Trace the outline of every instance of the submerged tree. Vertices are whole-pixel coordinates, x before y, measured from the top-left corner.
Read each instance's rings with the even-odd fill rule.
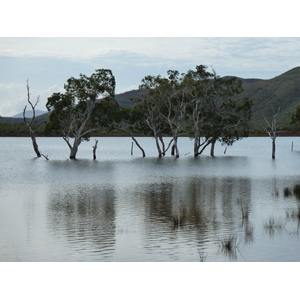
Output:
[[[35,110],[36,106],[39,102],[39,95],[34,105],[30,99],[30,87],[27,79],[27,101],[31,107],[32,111],[32,116],[30,120],[28,122],[28,119],[26,117],[26,113],[27,105],[25,105],[23,112],[23,121],[29,131],[33,146],[33,148],[37,156],[37,157],[41,157],[43,155],[47,160],[48,158],[41,153],[39,149],[38,145],[36,141],[35,131],[33,130],[32,125],[35,119]]]
[[[251,117],[251,109],[252,101],[248,99],[237,101],[235,97],[242,92],[242,83],[234,77],[226,78],[221,78],[217,76],[214,70],[211,72],[207,71],[207,67],[203,65],[198,65],[195,71],[190,70],[185,74],[180,74],[175,70],[168,71],[168,75],[165,79],[160,76],[146,76],[142,81],[140,88],[145,89],[145,95],[139,105],[143,113],[143,119],[152,132],[155,139],[159,155],[163,156],[166,150],[162,141],[162,133],[172,135],[172,154],[179,158],[179,152],[177,144],[178,136],[189,133],[193,135],[194,139],[194,156],[201,154],[207,146],[211,145],[211,154],[213,157],[215,144],[218,140],[226,144],[231,145],[237,140],[247,135],[247,124]]]
[[[236,100],[236,96],[242,92],[242,83],[234,77],[228,78],[224,78],[214,77],[213,90],[205,102],[202,114],[203,114],[203,125],[202,127],[203,133],[206,138],[205,148],[209,143],[211,146],[210,155],[214,157],[214,151],[216,142],[219,141],[224,144],[231,145],[236,141],[248,134],[247,129],[247,125],[251,117],[251,109],[252,101],[247,98],[239,102]]]
[[[169,70],[167,78],[168,81],[164,90],[164,96],[163,100],[164,110],[161,111],[161,113],[166,122],[169,126],[169,129],[172,135],[173,144],[171,154],[177,158],[179,157],[178,140],[180,135],[186,134],[185,128],[186,122],[186,112],[187,106],[189,99],[189,86],[184,84],[183,79],[185,74],[179,74],[179,72],[175,70]]]
[[[146,76],[142,81],[140,88],[145,90],[145,95],[141,104],[140,107],[144,115],[144,122],[150,129],[155,139],[156,145],[158,151],[159,157],[164,156],[172,143],[172,149],[171,154],[178,158],[179,157],[178,140],[179,136],[185,133],[186,121],[186,110],[188,103],[188,87],[182,83],[184,74],[179,74],[179,72],[175,70],[168,70],[166,79],[159,76]],[[171,141],[166,148],[163,139],[163,134],[170,134],[172,137]]]
[[[102,122],[101,117],[107,117],[106,110],[110,109],[112,102],[114,102],[113,97],[115,93],[115,79],[111,71],[107,69],[98,69],[89,77],[80,73],[80,78],[76,78],[72,77],[67,80],[67,84],[64,85],[66,92],[65,94],[55,93],[48,99],[46,106],[49,112],[50,110],[49,122],[46,127],[46,132],[49,133],[52,131],[62,135],[70,150],[70,159],[75,159],[80,143],[84,140],[88,140],[91,132],[95,131]],[[99,102],[97,98],[104,98]],[[101,114],[101,107],[105,113]]]
[[[215,81],[217,77],[214,71],[210,72],[207,71],[207,67],[203,65],[198,65],[200,66],[196,66],[196,70],[189,70],[184,78],[184,82],[187,87],[188,85],[189,97],[189,102],[187,108],[187,113],[188,125],[192,134],[194,138],[194,156],[197,156],[202,153],[207,146],[211,143],[211,137],[204,132],[205,126],[204,126],[207,119],[207,112],[206,114],[207,105],[210,101],[211,98],[215,97],[216,90],[215,89]]]
[[[265,129],[269,136],[272,140],[272,159],[275,159],[276,145],[276,143],[275,142],[279,132],[277,129],[278,128],[277,121],[276,119],[280,111],[280,107],[277,112],[276,114],[274,111],[271,122],[270,122],[264,117],[265,122],[267,123],[267,127]]]
[[[164,156],[170,145],[166,148],[163,138],[163,134],[168,133],[172,134],[172,130],[170,129],[170,122],[167,120],[171,121],[171,109],[172,105],[168,104],[170,100],[174,94],[170,89],[171,88],[169,80],[158,75],[159,76],[147,76],[142,79],[142,83],[139,88],[145,91],[143,98],[138,100],[141,101],[135,106],[135,110],[138,110],[142,119],[142,122],[140,122],[140,126],[146,131],[145,125],[152,132],[155,142],[159,157]],[[174,138],[170,141],[173,142]],[[168,116],[168,111],[170,115]],[[169,112],[168,108],[170,108]],[[172,123],[171,128],[172,129]]]

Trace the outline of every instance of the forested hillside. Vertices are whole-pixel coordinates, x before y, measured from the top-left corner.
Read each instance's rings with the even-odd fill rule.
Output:
[[[264,117],[270,119],[273,115],[276,112],[280,109],[277,119],[280,126],[287,126],[290,122],[291,115],[294,111],[296,106],[300,104],[300,67],[297,67],[276,77],[268,80],[250,79],[246,80],[242,78],[244,91],[239,96],[239,98],[248,97],[254,99],[252,108],[253,112],[251,123],[251,127],[254,129],[261,129],[265,124]]]

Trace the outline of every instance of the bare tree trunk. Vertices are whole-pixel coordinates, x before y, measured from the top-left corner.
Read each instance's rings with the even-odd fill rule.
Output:
[[[162,147],[162,155],[165,156],[166,148],[165,150],[165,145],[163,139],[163,137],[161,136],[159,136],[159,139],[161,143]]]
[[[174,137],[173,144],[172,148],[171,155],[173,155],[177,158],[179,158],[179,151],[177,143],[178,137]]]
[[[171,148],[171,155],[174,156],[175,152],[175,148],[174,143]]]
[[[31,138],[34,150],[37,156],[37,157],[41,157],[41,154],[38,148],[38,145],[36,141],[35,133],[30,127],[29,129]]]
[[[272,141],[272,159],[275,159],[275,152],[276,148],[275,143],[275,138],[273,138]]]
[[[96,153],[98,141],[96,138],[95,143],[95,145],[93,147],[93,159],[96,160]]]
[[[39,101],[39,97],[38,97],[36,102],[33,106],[33,104],[30,100],[30,89],[29,84],[27,79],[27,100],[30,105],[32,109],[32,117],[30,121],[28,122],[27,123],[26,116],[26,110],[27,106],[25,105],[23,112],[23,120],[25,124],[29,131],[31,137],[34,150],[37,156],[37,157],[41,157],[41,154],[38,148],[38,145],[36,141],[35,133],[31,126],[35,118],[35,108]],[[46,158],[45,155],[44,157]]]
[[[160,137],[161,142],[163,146],[163,155],[164,157],[166,153],[169,149],[171,147],[171,155],[174,155],[174,144],[173,146],[172,144],[174,139],[173,137],[171,140],[170,140],[168,145],[166,149],[165,146],[165,145],[162,139],[162,137]],[[170,146],[172,145],[172,147]]]
[[[280,106],[276,114],[274,111],[274,113],[271,122],[271,123],[264,117],[265,120],[268,126],[266,129],[266,131],[272,140],[272,159],[275,159],[275,153],[276,149],[275,142],[277,135],[280,132],[278,131],[277,130],[277,122],[276,118],[280,111]]]
[[[145,157],[145,155],[146,157],[145,152],[138,142],[130,132],[125,129],[121,128],[118,127],[118,129],[124,132],[125,132],[130,135],[132,139],[141,151],[142,152],[142,156]]]
[[[201,143],[201,139],[200,136],[195,136],[194,145],[194,156],[196,157],[202,154],[206,147],[211,144],[212,140],[211,138],[206,138],[204,142]]]
[[[78,148],[81,142],[81,139],[79,139],[75,138],[74,141],[73,146],[71,146],[71,148],[69,143],[70,150],[70,154],[69,158],[72,159],[76,159],[77,151],[78,153]]]
[[[215,148],[216,138],[213,138],[212,142],[211,143],[211,149],[210,154],[213,158],[214,156],[214,152]]]
[[[195,135],[194,144],[194,157],[197,157],[199,154],[200,140],[200,136],[199,138],[198,134]]]
[[[159,139],[156,135],[154,138],[155,138],[156,145],[158,152],[158,156],[161,157],[162,156],[162,152],[159,144]]]
[[[211,144],[212,140],[210,139],[208,139],[205,141],[206,142],[201,145],[203,146],[200,152],[199,151],[199,155],[201,155],[207,146]]]

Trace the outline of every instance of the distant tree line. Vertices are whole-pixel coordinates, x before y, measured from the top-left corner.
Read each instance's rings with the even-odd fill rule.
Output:
[[[4,123],[0,123],[0,136],[8,136],[6,137],[14,136],[18,137],[19,136],[28,136],[30,135],[26,126],[24,123],[12,123],[2,122]],[[33,124],[32,127],[37,135],[38,136],[44,136],[45,134],[45,130],[46,124]]]

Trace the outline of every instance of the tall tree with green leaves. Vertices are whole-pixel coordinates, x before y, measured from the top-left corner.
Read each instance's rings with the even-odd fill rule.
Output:
[[[169,70],[167,73],[167,77],[163,78],[160,75],[156,76],[146,76],[139,87],[145,90],[145,95],[144,100],[142,103],[142,107],[144,110],[144,120],[145,122],[151,130],[155,139],[159,155],[160,156],[164,155],[168,149],[170,144],[166,149],[162,137],[162,133],[169,133],[172,137],[172,154],[179,158],[178,138],[183,132],[185,124],[187,101],[188,100],[186,90],[182,83],[183,74],[179,74],[179,72],[175,70]]]
[[[213,69],[210,73],[205,65],[198,65],[195,70],[190,70],[185,74],[181,74],[175,70],[169,70],[167,77],[163,78],[160,75],[156,76],[146,76],[142,81],[140,88],[145,90],[145,95],[142,100],[138,105],[143,113],[143,118],[144,122],[152,132],[155,139],[159,155],[160,156],[164,155],[165,150],[160,148],[163,143],[159,143],[162,133],[169,134],[172,136],[172,154],[179,158],[179,152],[177,142],[180,135],[189,133],[194,136],[194,156],[201,154],[207,146],[211,145],[211,154],[213,157],[215,144],[218,140],[226,144],[230,145],[247,134],[247,124],[251,117],[251,100],[245,99],[239,102],[235,100],[235,96],[242,92],[241,82],[234,78],[222,78],[218,77]]]
[[[216,77],[214,70],[211,72],[207,71],[207,66],[202,65],[198,65],[195,70],[189,70],[185,76],[183,81],[189,93],[189,102],[187,108],[187,112],[188,126],[194,137],[194,156],[197,156],[202,153],[205,148],[210,144],[211,140],[211,136],[209,135],[201,137],[201,134],[204,135],[204,122],[206,119],[205,112],[207,105],[210,101],[210,99],[215,97],[216,92],[214,84]]]
[[[165,109],[163,116],[167,123],[172,134],[173,141],[172,150],[172,154],[177,158],[179,157],[178,140],[180,135],[186,134],[186,130],[187,113],[187,106],[189,101],[189,97],[190,87],[183,82],[184,74],[180,74],[177,70],[168,70],[168,81],[165,92],[165,97],[164,101]]]
[[[103,121],[101,118],[103,115],[101,109],[105,108],[108,110],[114,108],[115,104],[112,100],[115,94],[115,79],[111,70],[107,69],[98,69],[89,77],[81,73],[79,78],[70,77],[64,87],[66,91],[64,94],[60,93],[54,93],[48,100],[46,105],[47,109],[51,112],[49,118],[49,122],[45,128],[48,133],[52,131],[61,135],[64,140],[67,144],[70,150],[70,159],[75,159],[77,154],[78,148],[82,141],[88,139],[91,132],[95,131]],[[99,104],[97,99],[102,99]]]
[[[225,144],[231,145],[236,141],[247,135],[247,125],[251,117],[251,112],[252,100],[246,98],[241,102],[239,102],[234,98],[242,92],[242,83],[234,77],[226,78],[217,77],[214,78],[214,85],[213,87],[214,91],[213,96],[208,98],[205,103],[203,111],[203,128],[204,134],[207,140],[207,144],[211,145],[210,155],[214,157],[215,142],[220,141]]]
[[[164,84],[165,80],[159,76],[147,76],[142,79],[142,82],[139,88],[145,91],[143,97],[136,102],[135,109],[139,111],[141,114],[143,122],[142,122],[141,126],[146,126],[152,133],[155,140],[156,145],[159,157],[164,156],[166,152],[165,145],[163,139],[163,134],[167,129],[167,124],[162,112],[164,108],[163,102],[164,96]]]

